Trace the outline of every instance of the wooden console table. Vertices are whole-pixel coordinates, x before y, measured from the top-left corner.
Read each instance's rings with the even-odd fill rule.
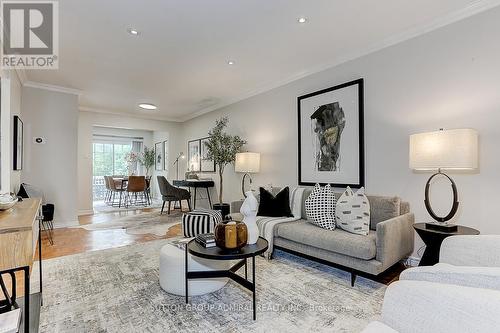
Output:
[[[40,223],[41,215],[40,211],[41,199],[37,198],[29,198],[17,203],[14,207],[6,211],[0,212],[0,281],[5,288],[1,275],[4,274],[10,274],[12,281],[12,295],[6,295],[10,304],[18,304],[16,300],[16,284],[15,273],[19,271],[24,271],[24,304],[23,308],[21,328],[24,328],[24,332],[38,332],[39,312],[41,304],[42,284],[41,240],[40,236],[41,230]],[[39,258],[40,292],[36,294],[30,295],[30,273],[34,260],[37,242],[38,242]]]

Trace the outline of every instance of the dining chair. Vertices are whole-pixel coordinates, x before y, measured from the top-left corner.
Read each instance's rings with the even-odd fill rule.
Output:
[[[122,204],[123,194],[124,193],[126,189],[122,187],[121,182],[118,184],[112,176],[108,176],[108,182],[110,187],[111,193],[111,197],[110,202],[112,206],[117,206],[116,201],[116,194],[119,193],[118,207],[121,208]]]
[[[187,190],[176,187],[171,185],[164,176],[157,176],[158,183],[163,202],[161,212],[160,214],[162,214],[164,210],[165,205],[168,201],[168,207],[167,211],[170,215],[171,202],[179,202],[180,209],[182,210],[181,200],[186,200],[188,204],[189,211],[191,211],[191,194]]]
[[[132,204],[132,199],[134,199],[133,203],[136,205],[141,204],[145,206],[149,204],[149,201],[147,193],[147,185],[146,181],[145,176],[128,176],[128,183],[126,191],[127,193],[126,204]],[[138,201],[138,195],[140,199],[141,195],[143,200]]]

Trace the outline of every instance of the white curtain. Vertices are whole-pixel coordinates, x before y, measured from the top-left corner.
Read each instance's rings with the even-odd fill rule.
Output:
[[[143,142],[141,141],[132,141],[132,152],[134,152],[141,155],[143,147]],[[139,175],[143,173],[143,167],[138,162],[134,162],[132,166],[133,170],[137,171],[134,173],[137,175]]]

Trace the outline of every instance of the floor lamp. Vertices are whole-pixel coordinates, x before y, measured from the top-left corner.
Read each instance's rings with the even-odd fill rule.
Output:
[[[476,130],[470,129],[464,129],[444,130],[442,129],[438,131],[415,134],[410,136],[409,163],[411,169],[422,171],[435,171],[426,183],[424,204],[429,214],[437,223],[427,223],[425,228],[443,231],[452,232],[457,230],[457,226],[447,223],[455,216],[459,206],[457,186],[451,177],[442,171],[445,170],[451,172],[455,171],[474,170],[478,168],[478,134]],[[432,208],[429,193],[432,180],[438,176],[445,177],[451,184],[453,196],[453,202],[450,212],[444,216],[438,216]]]
[[[185,157],[184,153],[182,151],[177,157],[173,164],[174,165],[176,166],[176,179],[179,180],[179,159],[184,159]]]

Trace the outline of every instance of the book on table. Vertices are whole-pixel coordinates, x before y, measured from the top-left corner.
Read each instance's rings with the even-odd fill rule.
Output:
[[[205,234],[201,234],[196,236],[195,240],[201,245],[205,247],[212,247],[216,246],[215,242],[215,238],[213,233],[207,233]]]

